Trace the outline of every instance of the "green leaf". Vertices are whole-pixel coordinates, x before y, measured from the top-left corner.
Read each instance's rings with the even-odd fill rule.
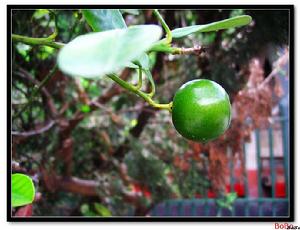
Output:
[[[89,105],[84,104],[84,105],[81,106],[81,110],[83,113],[87,113],[91,111],[91,109]]]
[[[147,70],[150,68],[150,64],[148,55],[145,53],[144,53],[134,62],[137,63],[142,69]]]
[[[145,53],[144,53],[135,60],[134,61],[127,64],[126,67],[133,68],[137,69],[141,67],[142,69],[147,70],[150,68],[150,64],[148,55]]]
[[[97,215],[94,211],[90,210],[90,208],[88,204],[83,204],[82,206],[81,204],[80,210],[83,216],[97,216]]]
[[[235,201],[237,197],[237,193],[234,192],[226,194],[226,199],[227,203],[231,203],[230,204],[234,202]]]
[[[88,9],[86,10],[82,10],[84,16],[87,22],[95,32],[99,32],[109,30],[126,28],[127,27],[120,11],[116,9],[111,10],[109,9],[102,9],[92,10]]]
[[[89,212],[89,205],[87,204],[82,204],[80,208],[81,213],[84,214],[88,212]]]
[[[86,90],[88,88],[90,84],[88,80],[83,78],[80,78],[80,80],[81,86],[85,88]]]
[[[93,30],[94,32],[98,32],[115,29],[121,28],[127,28],[126,24],[122,16],[121,12],[124,12],[134,14],[139,14],[138,10],[132,10],[128,9],[124,10],[102,10],[98,9],[100,10],[82,10],[84,16],[86,20]],[[148,57],[144,52],[141,57],[136,60],[142,63],[149,62]],[[133,68],[139,68],[138,66],[130,62],[130,63],[126,65],[126,67]]]
[[[94,203],[94,207],[97,212],[100,216],[112,216],[112,214],[108,208],[99,203]]]
[[[59,67],[64,73],[75,76],[80,76],[88,78],[94,78],[118,71],[125,67],[131,61],[135,60],[141,56],[144,52],[148,51],[155,42],[160,39],[162,32],[161,27],[154,25],[140,25],[136,26],[133,26],[126,29],[118,29],[95,33],[88,34],[79,36],[62,48],[58,56],[58,63]]]
[[[237,27],[246,25],[250,23],[252,19],[251,16],[245,15],[241,15],[243,16],[238,16],[220,21],[211,23],[204,25],[197,25],[186,27],[175,29],[171,31],[172,33],[172,37],[175,38],[179,38],[184,37],[193,33],[204,32],[208,32],[215,31],[232,28],[233,27]]]
[[[31,178],[23,174],[22,174],[17,173],[12,175],[12,186],[11,190],[12,194],[12,207],[16,207],[21,206],[32,203],[34,199],[35,195],[35,190],[33,182]]]

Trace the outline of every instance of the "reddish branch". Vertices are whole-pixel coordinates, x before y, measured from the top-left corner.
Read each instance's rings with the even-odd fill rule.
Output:
[[[57,190],[60,190],[77,194],[84,196],[93,197],[98,197],[100,196],[98,191],[99,187],[99,183],[97,181],[93,180],[87,180],[74,177],[63,177],[53,174],[53,170],[50,177],[49,176],[48,172],[44,169],[41,169],[42,174],[48,173],[42,176],[44,176],[44,181],[46,187],[49,191],[54,192]],[[140,198],[141,200],[141,195],[131,192],[126,191],[122,191],[122,195],[124,199],[125,202],[130,203],[139,208],[140,209],[144,209],[146,208],[141,205]]]
[[[64,191],[70,192],[78,194],[85,196],[99,196],[99,194],[97,192],[97,188],[99,185],[97,181],[91,180],[85,180],[74,177],[69,177],[65,178],[61,177],[60,179],[59,177],[57,183],[58,181],[59,186],[58,188]]]

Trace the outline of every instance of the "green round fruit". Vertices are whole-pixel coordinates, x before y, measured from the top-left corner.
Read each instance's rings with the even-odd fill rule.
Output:
[[[213,81],[205,79],[199,79],[190,81],[181,86],[176,93],[173,100],[172,113],[172,121],[177,131],[185,138],[196,141],[205,142],[215,139],[225,132],[229,126],[231,119],[231,106],[228,94],[226,92],[220,85]]]

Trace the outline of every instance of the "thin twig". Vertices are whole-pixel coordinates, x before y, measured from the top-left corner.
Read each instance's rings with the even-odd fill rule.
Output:
[[[23,132],[13,131],[10,133],[15,136],[28,137],[41,134],[49,130],[53,127],[56,122],[53,120],[51,121],[47,124],[41,128],[29,131]]]
[[[271,81],[272,78],[276,76],[276,75],[288,61],[289,59],[289,52],[287,49],[284,54],[285,55],[283,55],[276,61],[276,65],[274,69],[272,71],[258,87],[261,88],[262,88]]]
[[[189,48],[185,48],[183,47],[178,50],[178,54],[188,55],[193,54],[198,56],[206,51],[206,47],[200,46],[196,46]],[[176,52],[173,54],[177,54]]]
[[[260,84],[253,88],[249,88],[248,91],[254,93],[264,88],[276,75],[288,61],[289,55],[289,53],[287,49],[284,54],[280,57],[278,59],[274,68],[271,72]]]
[[[62,48],[65,44],[58,42],[53,41],[48,39],[49,38],[34,38],[20,35],[14,34],[12,34],[12,40],[16,42],[21,42],[28,45],[42,45],[47,46],[58,49]]]
[[[118,77],[116,74],[108,74],[107,76],[110,78],[123,88],[141,97],[153,107],[157,109],[165,109],[171,112],[172,104],[172,103],[165,104],[161,104],[157,103],[147,94],[139,90],[134,86]]]

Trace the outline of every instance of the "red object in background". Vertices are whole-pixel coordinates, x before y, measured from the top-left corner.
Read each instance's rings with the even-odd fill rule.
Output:
[[[248,186],[249,197],[258,197],[258,179],[257,170],[248,170],[247,173],[248,182],[247,186]],[[276,172],[275,191],[275,197],[278,198],[282,198],[286,197],[285,184],[284,179],[282,179],[284,171],[281,169],[277,169]],[[239,197],[244,196],[246,195],[244,189],[245,189],[243,184],[234,184],[234,189],[237,193]],[[267,170],[269,169],[264,169],[265,175],[270,175],[270,171]],[[263,185],[261,185],[263,190],[264,189]],[[268,196],[271,197],[271,195]]]
[[[146,198],[151,198],[151,193],[145,188],[144,187],[143,193]]]
[[[259,196],[258,191],[258,174],[257,170],[253,169],[251,170],[247,170],[247,181],[246,181],[248,189],[248,194],[246,194],[245,187],[245,182],[237,183],[236,182],[233,186],[233,192],[236,192],[238,197],[245,197],[256,198]],[[276,171],[275,192],[275,198],[282,198],[286,197],[286,190],[284,178],[283,179],[284,170],[280,168],[277,168]],[[207,193],[207,197],[210,198],[216,198],[216,194],[212,191],[210,189]],[[271,197],[271,195],[270,190],[267,194],[264,187],[261,183],[263,195],[265,197]],[[236,170],[235,171],[235,177],[239,179],[242,175],[242,170],[238,169]],[[226,193],[231,192],[230,189],[230,185],[228,183],[226,186]],[[269,169],[264,169],[264,175],[270,175],[270,173]],[[195,194],[195,198],[202,198],[205,197],[199,194]],[[271,189],[270,184],[267,189],[270,189]]]
[[[235,190],[232,192],[236,192],[238,197],[243,197],[245,196],[245,192],[244,185],[239,183],[235,183],[233,186],[233,190]],[[231,192],[230,189],[230,185],[226,185],[226,192],[229,192],[227,193]]]
[[[132,191],[136,193],[141,192],[141,188],[139,184],[134,184],[133,183],[132,188],[133,186]]]
[[[283,182],[279,183],[281,182],[277,182],[275,185],[275,197],[282,198],[286,197],[285,188],[285,183]]]
[[[210,198],[215,198],[216,197],[215,193],[209,190],[207,194],[207,197]]]
[[[150,197],[151,199],[151,194],[147,187],[145,186],[141,186],[138,184],[135,183],[131,186],[133,186],[133,192],[138,193],[139,193],[139,192],[143,194],[143,196],[144,196],[149,199]]]
[[[244,185],[239,183],[235,183],[237,184],[234,184],[234,190],[237,194],[238,197],[243,197],[245,196],[245,192]]]
[[[32,216],[32,204],[30,204],[23,207],[20,207],[17,211],[15,215],[15,216],[19,217],[23,217]]]
[[[216,196],[214,192],[210,190],[208,190],[207,194],[207,198],[216,198]],[[204,198],[204,196],[200,194],[196,193],[195,196],[195,198],[200,198],[198,199],[203,198]]]

